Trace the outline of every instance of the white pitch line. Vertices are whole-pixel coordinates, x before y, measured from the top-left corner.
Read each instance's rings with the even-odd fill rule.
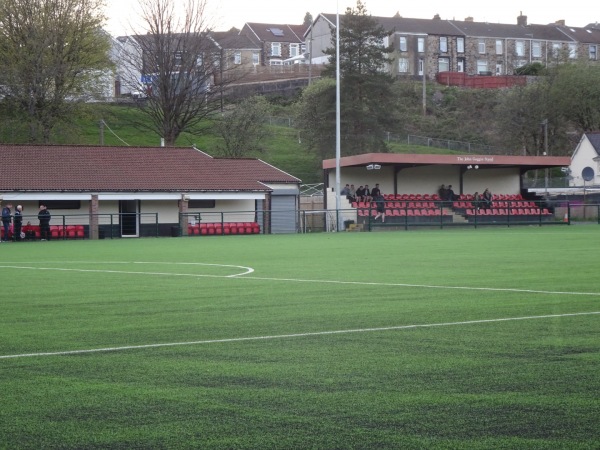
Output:
[[[273,281],[300,282],[319,283],[338,284],[376,286],[401,287],[430,288],[428,289],[453,289],[462,290],[485,291],[494,291],[520,293],[552,294],[571,295],[600,296],[600,292],[586,292],[564,291],[535,290],[529,289],[507,288],[480,287],[466,286],[437,285],[398,283],[376,282],[348,281],[332,280],[303,279],[285,278],[276,278],[249,276],[242,279]]]
[[[407,287],[433,289],[447,289],[498,292],[527,293],[555,295],[600,296],[600,292],[555,291],[512,288],[479,287],[467,286],[435,285],[404,283],[372,282],[354,281],[307,279],[245,276],[255,271],[251,267],[202,263],[150,262],[102,262],[106,264],[155,264],[178,265],[202,265],[241,268],[246,269],[246,272],[229,275],[187,274],[168,272],[151,272],[125,271],[102,269],[83,269],[8,265],[6,264],[0,265],[0,268],[37,270],[48,270],[80,272],[145,275],[172,276],[207,278],[232,278],[265,281],[276,281],[306,283],[315,283],[349,285],[378,286],[397,287]],[[92,263],[90,262],[78,262],[81,263]]]
[[[233,268],[240,269],[244,269],[244,272],[237,273],[229,275],[186,274],[170,272],[151,272],[129,271],[102,269],[81,269],[58,267],[46,267],[24,266],[2,264],[0,268],[16,269],[45,270],[63,271],[80,272],[126,274],[173,276],[202,277],[225,278],[232,278],[246,275],[255,272],[253,268],[244,266],[220,264],[200,263],[154,262],[135,262],[92,262],[95,264],[155,264],[178,265],[196,265]],[[79,262],[69,262],[80,264],[93,264],[90,262],[81,261]],[[44,262],[48,264],[53,262]],[[66,263],[64,262],[55,262],[58,263]]]
[[[515,317],[439,323],[427,324],[419,324],[383,327],[325,331],[301,333],[277,335],[272,335],[194,341],[169,343],[165,343],[99,348],[95,349],[49,352],[32,353],[9,355],[0,355],[0,359],[51,356],[61,356],[108,352],[154,348],[210,344],[254,341],[295,338],[341,334],[376,332],[439,327],[503,322],[512,321],[541,319],[596,315],[600,314],[600,310],[593,312],[587,312]]]

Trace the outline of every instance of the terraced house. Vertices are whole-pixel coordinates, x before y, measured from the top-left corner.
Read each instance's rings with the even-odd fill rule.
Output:
[[[527,16],[520,14],[514,24],[476,22],[471,16],[462,21],[441,19],[438,15],[431,19],[419,19],[396,17],[373,17],[390,33],[386,45],[393,44],[392,63],[387,69],[393,76],[434,79],[441,72],[457,72],[469,75],[514,75],[519,68],[531,63],[538,62],[546,66],[571,59],[582,59],[597,61],[600,42],[600,25],[593,23],[581,28],[567,26],[562,20],[547,25],[527,24]],[[320,14],[305,33],[306,47],[310,49],[312,63],[327,63],[327,58],[323,51],[331,46],[331,36],[335,29],[336,14]],[[343,27],[343,17],[339,18]]]

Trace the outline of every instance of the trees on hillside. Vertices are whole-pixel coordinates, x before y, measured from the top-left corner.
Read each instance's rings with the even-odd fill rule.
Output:
[[[141,19],[143,30],[133,36],[134,44],[127,53],[127,66],[134,70],[126,77],[130,87],[137,87],[146,99],[138,104],[148,116],[153,130],[163,137],[167,146],[173,146],[182,132],[198,133],[202,131],[198,126],[202,120],[221,110],[224,85],[223,77],[225,56],[209,35],[210,29],[209,19],[205,11],[207,0],[141,0],[139,4],[141,9]]]
[[[394,109],[391,92],[392,78],[383,70],[390,61],[385,55],[391,51],[391,47],[385,47],[384,41],[388,34],[368,13],[364,4],[358,0],[355,8],[348,8],[341,21],[339,33],[341,92],[341,125],[342,153],[346,155],[374,151],[386,151],[383,135],[393,123]],[[324,147],[335,135],[335,116],[329,117],[327,112],[333,110],[335,103],[335,98],[326,93],[323,99],[315,97],[312,91],[301,100],[299,116],[300,126],[306,129],[308,124],[312,126],[310,133],[323,136],[313,140],[319,151],[333,154],[334,146],[328,148]],[[332,46],[324,52],[329,55],[329,64],[322,75],[332,77],[336,72],[336,48],[335,33],[333,33]],[[318,115],[329,120],[315,123],[310,111],[317,113],[317,105],[306,103],[310,99],[316,101],[324,111]],[[329,92],[326,85],[321,85],[323,93]],[[325,101],[334,102],[326,105]]]
[[[59,123],[69,121],[77,107],[78,100],[85,100],[97,91],[101,80],[112,66],[109,56],[110,38],[100,30],[104,20],[101,0],[3,0],[0,4],[0,91],[4,103],[28,125],[30,142],[49,142],[52,132]]]
[[[270,134],[265,122],[266,118],[270,115],[272,107],[265,97],[261,96],[248,97],[242,101],[232,110],[224,114],[222,118],[217,121],[215,127],[219,135],[223,140],[223,145],[219,145],[219,151],[223,156],[231,158],[239,158],[250,155],[253,153],[262,151],[261,143]]]

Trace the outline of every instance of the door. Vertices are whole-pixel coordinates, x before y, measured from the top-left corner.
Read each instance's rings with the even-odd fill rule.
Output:
[[[137,237],[139,233],[138,220],[138,200],[121,200],[119,203],[119,207],[121,231],[121,237]]]

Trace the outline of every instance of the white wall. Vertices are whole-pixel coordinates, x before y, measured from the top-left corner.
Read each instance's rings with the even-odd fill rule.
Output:
[[[569,183],[570,186],[585,186],[600,185],[600,158],[587,138],[584,136],[573,155],[570,167],[572,179]],[[585,167],[591,167],[594,171],[595,178],[590,181],[585,181],[582,176],[582,172]],[[598,158],[595,162],[594,158]]]

